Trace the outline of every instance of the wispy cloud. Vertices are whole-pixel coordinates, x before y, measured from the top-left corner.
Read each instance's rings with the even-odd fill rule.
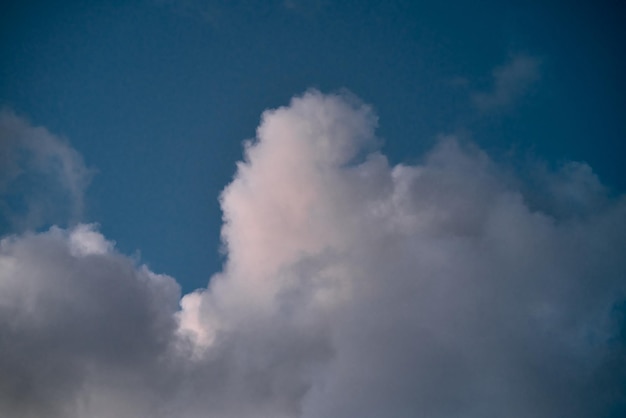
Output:
[[[492,87],[488,91],[476,92],[472,95],[472,101],[477,108],[482,111],[489,111],[508,107],[525,94],[529,87],[533,85],[540,77],[540,63],[539,59],[528,55],[520,54],[512,55],[507,63],[495,69],[492,74]]]
[[[92,173],[85,165],[82,156],[65,141],[49,132],[44,128],[34,126],[8,109],[2,109],[0,115],[0,212],[6,223],[3,228],[21,230],[33,228],[70,219],[75,221],[79,220],[84,205],[84,192],[90,181]]]
[[[177,311],[178,287],[171,277],[157,275],[120,253],[92,225],[5,237],[0,246],[0,415],[23,417],[239,417],[297,417],[308,418],[414,416],[442,417],[529,416],[605,417],[623,396],[625,348],[617,337],[623,324],[614,309],[625,293],[626,203],[622,197],[599,205],[584,203],[606,193],[588,166],[574,164],[551,176],[546,192],[552,206],[574,194],[581,207],[576,213],[548,211],[540,200],[530,209],[523,184],[478,148],[445,137],[419,164],[392,166],[377,147],[376,117],[368,106],[352,98],[310,91],[280,108],[264,112],[255,140],[246,145],[245,158],[220,198],[224,215],[223,237],[228,257],[223,271],[213,277],[208,287],[184,296]]]

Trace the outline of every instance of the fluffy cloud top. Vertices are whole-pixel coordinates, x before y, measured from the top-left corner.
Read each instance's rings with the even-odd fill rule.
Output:
[[[67,231],[55,227],[45,233],[6,237],[0,243],[0,410],[3,416],[20,417],[55,417],[94,416],[90,402],[115,395],[116,399],[129,393],[137,393],[137,387],[152,385],[151,378],[158,369],[158,358],[171,343],[177,326],[174,318],[179,296],[179,287],[173,279],[152,273],[145,267],[138,267],[129,259],[115,252],[112,246],[90,225],[81,225]],[[115,416],[116,408],[111,408],[107,416]],[[131,411],[125,401],[121,411]],[[125,412],[117,416],[132,416],[131,412]]]
[[[314,418],[359,417],[580,417],[615,416],[624,412],[625,352],[620,304],[624,297],[626,230],[626,201],[610,197],[587,165],[572,162],[557,173],[537,172],[544,189],[530,188],[475,147],[461,145],[453,138],[444,138],[418,165],[391,165],[378,148],[372,109],[353,98],[310,91],[282,108],[265,112],[255,140],[246,145],[245,158],[220,198],[224,214],[223,238],[228,258],[223,271],[212,278],[208,287],[184,296],[177,310],[178,288],[173,279],[153,273],[115,251],[114,246],[89,225],[4,237],[0,249],[0,412],[7,416],[110,417],[291,417]],[[565,210],[576,200],[576,210]]]

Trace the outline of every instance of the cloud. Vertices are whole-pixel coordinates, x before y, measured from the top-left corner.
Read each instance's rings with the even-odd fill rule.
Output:
[[[477,108],[482,111],[489,111],[508,107],[527,92],[528,88],[540,78],[540,62],[537,58],[521,54],[517,54],[512,56],[506,64],[497,68],[493,71],[492,80],[493,85],[489,91],[479,92],[475,92],[472,96],[472,101]]]
[[[115,251],[112,243],[105,240],[92,225],[80,225],[67,231],[54,227],[47,232],[8,236],[0,241],[0,411],[2,416],[21,417],[62,417],[85,416],[80,410],[90,402],[101,402],[114,394],[119,398],[126,392],[137,394],[136,385],[151,386],[151,371],[156,370],[158,357],[166,351],[177,327],[174,317],[179,297],[179,287],[172,278],[155,274]],[[112,409],[104,414],[116,413],[112,405],[106,405]],[[128,411],[117,416],[130,416]],[[128,406],[120,405],[121,412]]]
[[[576,162],[551,176],[542,200],[529,195],[523,181],[477,148],[446,137],[417,164],[392,166],[381,152],[375,133],[377,119],[370,108],[353,97],[311,91],[293,99],[288,106],[264,112],[255,140],[248,143],[234,178],[220,196],[225,219],[222,235],[228,258],[223,270],[212,278],[208,287],[184,296],[177,310],[178,287],[171,277],[157,275],[123,255],[91,225],[6,237],[0,247],[0,413],[10,416],[107,417],[274,417],[330,418],[350,416],[581,417],[618,415],[624,408],[624,322],[621,314],[626,268],[626,200],[608,196],[589,167]],[[553,210],[567,205],[573,195],[579,204],[576,211]]]
[[[69,219],[76,221],[80,218],[84,203],[84,192],[89,183],[92,172],[86,168],[81,155],[62,139],[52,134],[42,127],[35,127],[8,109],[2,109],[0,115],[0,232],[19,231],[35,228]]]

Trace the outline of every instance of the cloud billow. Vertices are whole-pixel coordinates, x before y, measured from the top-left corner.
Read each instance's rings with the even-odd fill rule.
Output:
[[[371,108],[352,97],[308,91],[285,107],[265,112],[255,140],[246,145],[244,160],[220,198],[225,219],[222,234],[228,261],[206,288],[183,296],[177,309],[178,287],[173,279],[153,273],[120,253],[91,225],[4,237],[0,251],[0,369],[0,387],[0,412],[13,416],[48,416],[151,417],[422,417],[592,417],[623,413],[624,354],[622,306],[626,268],[626,200],[609,196],[588,166],[574,162],[557,173],[541,172],[547,186],[539,199],[515,176],[477,148],[447,137],[416,164],[390,165],[374,132],[378,121]],[[574,195],[577,210],[565,210]]]

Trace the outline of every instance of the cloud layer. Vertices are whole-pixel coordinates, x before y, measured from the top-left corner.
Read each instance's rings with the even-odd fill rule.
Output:
[[[284,107],[264,112],[255,140],[248,143],[234,178],[220,196],[225,221],[222,234],[228,261],[207,287],[180,298],[175,280],[155,273],[120,253],[91,225],[4,237],[0,249],[0,413],[10,416],[107,417],[294,417],[311,418],[360,417],[571,417],[616,416],[625,409],[623,385],[626,377],[623,319],[626,234],[626,201],[610,196],[587,165],[573,162],[556,172],[537,170],[533,187],[475,147],[444,137],[418,165],[391,165],[379,149],[380,141],[375,137],[376,117],[370,108],[353,97],[310,91]]]

